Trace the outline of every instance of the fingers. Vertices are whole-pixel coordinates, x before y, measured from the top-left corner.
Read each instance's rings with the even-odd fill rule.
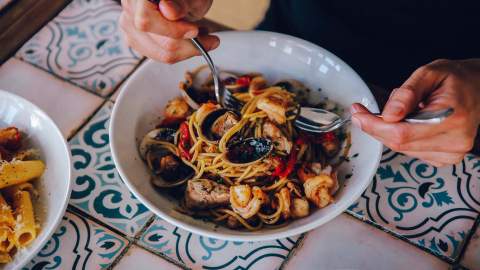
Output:
[[[123,36],[126,40],[130,47],[133,47],[137,52],[141,54],[158,60],[157,52],[152,49],[156,47],[154,41],[145,33],[136,31],[133,24],[133,20],[124,12],[122,12],[119,21],[120,26],[123,33]]]
[[[183,0],[164,0],[159,2],[159,9],[165,18],[173,21],[181,19],[187,16],[188,14],[188,8],[187,3]]]
[[[444,167],[442,166],[457,164],[463,160],[465,154],[457,153],[430,152],[422,152],[409,151],[405,152],[401,152],[409,156],[415,157],[425,161],[436,167]]]
[[[418,69],[407,79],[401,87],[394,90],[392,92],[389,99],[386,104],[382,114],[385,121],[388,122],[396,122],[400,121],[417,108],[420,102],[430,93],[440,86],[441,82],[446,78],[447,74],[444,72],[433,69],[433,64],[429,64]]]
[[[425,161],[434,166],[439,167],[451,164],[456,164],[462,160],[466,152],[471,149],[473,143],[468,136],[463,136],[460,131],[457,135],[451,133],[441,132],[439,128],[432,128],[432,125],[424,125],[403,123],[387,123],[380,118],[371,114],[365,107],[360,104],[352,104],[352,122],[364,131],[374,137],[385,145],[393,150]]]
[[[128,44],[141,54],[150,58],[166,63],[174,63],[199,54],[197,50],[193,46],[189,40],[178,39],[171,39],[171,38],[153,34],[136,31],[132,17],[128,16],[125,12],[121,14],[120,25]],[[206,35],[198,38],[207,51],[217,48],[219,44],[219,40],[217,36]]]
[[[396,122],[400,121],[405,118],[407,114],[415,110],[418,105],[423,98],[423,93],[420,91],[415,91],[409,88],[398,88],[394,89],[387,102],[382,113],[383,118],[387,122]]]
[[[474,141],[467,137],[463,136],[459,133],[444,133],[431,138],[424,139],[408,142],[403,144],[393,145],[387,142],[383,142],[386,146],[397,152],[407,151],[430,152],[460,153],[460,154],[469,152],[473,147]]]
[[[360,104],[354,104],[352,107],[352,122],[359,127],[365,132],[377,138],[378,138],[388,146],[395,146],[422,139],[426,139],[445,131],[448,127],[442,125],[422,124],[410,124],[405,122],[395,123],[389,123],[378,117],[370,113],[365,107]]]
[[[162,62],[170,63],[174,63],[191,57],[196,55],[200,55],[200,52],[193,45],[189,40],[178,40],[165,37],[157,35],[149,34],[152,40],[153,40],[158,44],[159,50],[163,51],[168,56],[166,60],[165,57]],[[209,35],[199,36],[198,39],[205,49],[208,51],[212,50],[218,47],[220,41],[217,36]]]
[[[139,31],[152,33],[176,39],[184,38],[184,39],[196,37],[198,34],[199,29],[195,24],[184,21],[170,21],[164,17],[155,4],[145,0],[137,0],[135,5],[134,18],[134,22],[135,28]],[[166,8],[170,15],[179,15],[173,11],[172,4],[170,4],[169,8]]]

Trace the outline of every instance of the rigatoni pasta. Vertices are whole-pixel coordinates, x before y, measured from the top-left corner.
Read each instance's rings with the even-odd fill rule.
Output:
[[[22,151],[21,133],[14,127],[0,129],[0,264],[9,263],[14,255],[15,251],[27,246],[37,237],[38,229],[32,202],[36,196],[36,192],[31,182],[40,177],[43,173],[45,169],[44,163],[40,160],[36,159],[36,151],[30,149]]]
[[[0,175],[0,189],[18,184],[24,183],[33,179],[40,177],[45,169],[44,163],[40,160],[33,160],[25,161],[18,160],[6,163],[1,166]]]
[[[11,198],[14,211],[15,220],[14,235],[14,240],[18,248],[19,247],[25,247],[32,241],[36,238],[36,229],[35,220],[32,202],[31,197],[31,185],[24,185],[20,184],[7,189],[6,192],[8,197]]]

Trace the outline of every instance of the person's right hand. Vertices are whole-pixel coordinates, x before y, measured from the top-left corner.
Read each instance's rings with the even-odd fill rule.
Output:
[[[162,62],[171,64],[200,54],[188,39],[197,37],[205,48],[207,50],[215,49],[219,45],[219,41],[218,37],[212,35],[202,34],[198,26],[191,22],[201,19],[206,13],[212,4],[212,0],[161,0],[158,6],[146,0],[121,0],[123,10],[120,19],[120,25],[127,43],[140,54]]]

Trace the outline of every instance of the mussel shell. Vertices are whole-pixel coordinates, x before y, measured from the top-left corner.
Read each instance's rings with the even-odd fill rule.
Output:
[[[225,159],[229,162],[233,164],[237,164],[246,165],[252,164],[264,158],[271,153],[273,149],[273,145],[272,141],[266,138],[247,138],[247,139],[231,144],[225,154]]]
[[[209,101],[214,101],[216,100],[213,83],[209,69],[205,66],[195,74],[192,74],[193,77],[191,82],[187,81],[181,87],[182,91],[182,95],[189,106],[196,110],[200,107],[200,105]],[[222,83],[231,79],[235,80],[239,77],[237,75],[229,72],[221,71],[220,76]]]
[[[187,103],[190,107],[196,110],[200,107],[200,104],[216,100],[214,92],[205,92],[197,90],[193,87],[187,87],[182,90],[185,90],[181,92],[183,97]]]
[[[195,171],[191,167],[187,165],[174,153],[165,148],[161,145],[154,145],[147,151],[146,156],[147,164],[153,175],[152,183],[158,187],[172,187],[180,185],[184,183],[194,175]],[[166,158],[164,157],[169,156],[177,164],[174,166],[161,168],[162,164],[161,163],[162,158]]]
[[[145,156],[148,149],[153,145],[158,144],[158,142],[168,142],[173,144],[175,140],[176,133],[177,131],[173,129],[169,128],[158,128],[152,130],[145,135],[140,144],[139,149],[140,154],[143,159],[145,159]]]
[[[222,108],[221,108],[211,112],[203,118],[202,122],[200,124],[200,130],[199,132],[201,137],[202,137],[210,142],[214,143],[218,142],[221,138],[212,132],[211,128],[217,119],[227,113],[231,113],[237,117],[237,119],[241,119],[237,112],[228,109]]]

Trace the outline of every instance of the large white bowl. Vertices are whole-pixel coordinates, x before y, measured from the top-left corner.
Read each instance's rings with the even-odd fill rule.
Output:
[[[146,61],[130,78],[123,87],[114,107],[110,126],[111,144],[114,161],[124,181],[139,200],[160,217],[182,228],[201,235],[227,240],[248,241],[270,240],[300,234],[323,224],[341,213],[357,199],[369,184],[378,165],[381,154],[382,145],[356,128],[351,130],[353,144],[350,153],[359,153],[359,156],[342,165],[340,169],[341,175],[353,173],[352,177],[348,179],[336,195],[336,201],[327,207],[316,211],[306,218],[296,220],[287,226],[274,229],[264,229],[252,232],[233,230],[207,222],[201,221],[175,211],[176,202],[169,197],[154,190],[149,182],[150,174],[137,152],[138,140],[158,123],[159,118],[168,100],[179,95],[178,83],[184,79],[184,72],[205,63],[201,57],[195,58],[172,65],[168,65],[152,61]],[[210,55],[221,69],[244,72],[262,72],[271,83],[279,79],[292,78],[302,81],[314,90],[310,99],[319,100],[325,95],[347,109],[353,102],[360,102],[374,112],[379,110],[369,89],[359,76],[345,63],[333,54],[318,46],[300,39],[277,33],[253,31],[249,32],[220,32],[221,46]],[[319,87],[323,91],[316,91]]]
[[[6,270],[15,269],[19,269],[31,260],[41,249],[47,242],[56,229],[62,219],[69,200],[71,189],[71,180],[70,153],[65,140],[60,131],[50,117],[36,106],[24,99],[8,92],[0,90],[0,127],[15,126],[27,136],[24,139],[29,146],[39,150],[42,159],[46,165],[46,169],[42,177],[33,183],[39,192],[39,200],[34,206],[36,215],[39,219],[40,223],[40,232],[32,244],[26,248],[19,251],[14,257],[14,261],[2,267]]]

